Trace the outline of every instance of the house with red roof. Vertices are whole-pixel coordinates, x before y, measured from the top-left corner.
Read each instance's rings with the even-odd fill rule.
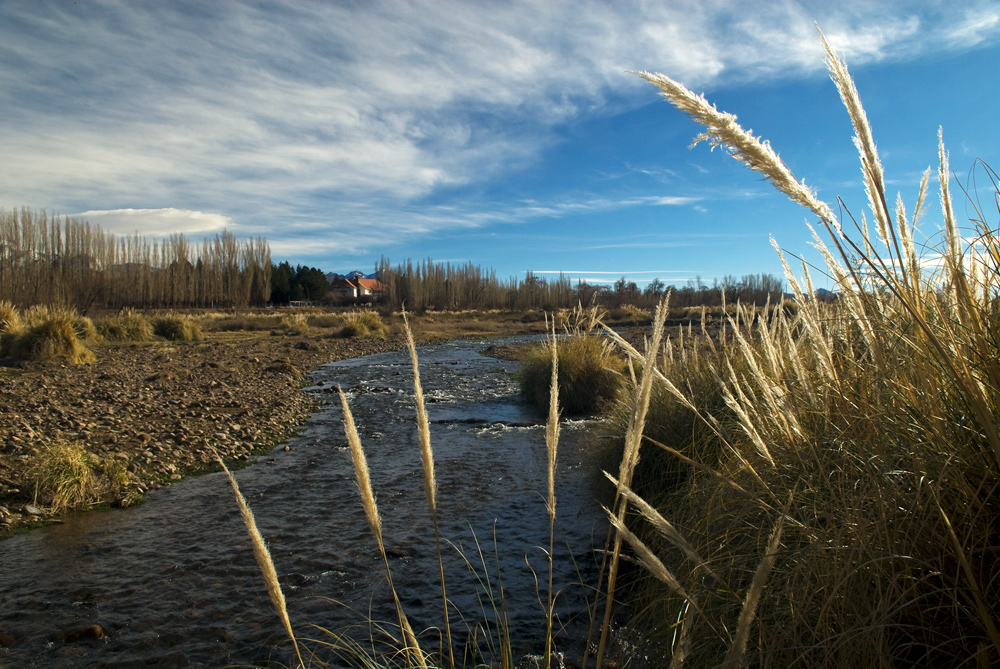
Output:
[[[342,299],[354,301],[360,300],[369,301],[375,298],[384,291],[384,286],[376,279],[359,278],[348,278],[336,279],[331,285],[331,292],[336,296]]]

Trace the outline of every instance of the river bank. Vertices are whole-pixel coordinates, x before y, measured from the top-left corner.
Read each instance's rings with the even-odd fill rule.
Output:
[[[0,532],[0,540],[29,527],[60,521],[35,501],[31,467],[41,449],[53,442],[79,442],[96,458],[121,464],[128,473],[129,484],[101,503],[105,506],[137,503],[147,491],[168,485],[189,474],[216,469],[215,452],[231,463],[245,462],[285,441],[314,409],[313,399],[301,391],[305,375],[323,363],[401,349],[406,343],[397,326],[386,339],[340,339],[315,328],[308,336],[274,336],[267,332],[213,332],[202,342],[156,342],[98,346],[96,363],[80,366],[55,364],[0,367]],[[414,336],[420,344],[459,338],[484,329],[480,323],[453,319],[444,324],[417,320]],[[504,323],[505,335],[540,331],[538,323]]]

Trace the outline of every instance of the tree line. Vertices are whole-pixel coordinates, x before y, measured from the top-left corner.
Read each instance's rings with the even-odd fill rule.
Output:
[[[270,301],[275,304],[286,304],[292,301],[320,301],[327,297],[330,292],[331,286],[325,272],[317,268],[300,265],[293,268],[287,261],[271,267],[271,284]]]
[[[575,285],[564,275],[549,279],[527,272],[523,279],[515,277],[500,280],[493,269],[484,269],[470,262],[465,264],[435,263],[431,258],[415,262],[410,259],[394,266],[384,255],[376,268],[376,275],[386,290],[380,299],[387,306],[397,309],[404,305],[410,310],[503,309],[511,310],[541,308],[548,310],[595,304],[608,308],[618,308],[629,305],[645,308],[654,308],[665,292],[672,291],[671,307],[718,306],[723,302],[762,305],[769,301],[773,304],[779,303],[783,295],[783,280],[769,274],[748,274],[739,278],[729,275],[708,285],[697,278],[680,286],[667,285],[657,278],[650,281],[644,289],[622,277],[610,286],[590,284],[579,280]]]
[[[198,245],[179,233],[159,241],[137,234],[117,236],[78,218],[48,216],[46,212],[22,208],[8,211],[0,208],[0,300],[7,300],[22,308],[37,304],[58,304],[75,307],[83,312],[95,307],[112,309],[135,308],[237,307],[262,306],[270,299],[270,247],[262,236],[239,241],[226,230]]]

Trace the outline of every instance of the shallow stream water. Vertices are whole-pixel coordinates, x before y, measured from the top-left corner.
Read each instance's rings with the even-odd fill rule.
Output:
[[[87,513],[0,543],[0,630],[15,642],[0,651],[1,668],[292,666],[292,648],[272,608],[229,485],[221,472],[191,478],[151,494],[140,507],[106,513]],[[437,646],[435,627],[441,626],[441,603],[432,527],[426,507],[415,424],[411,368],[405,351],[337,362],[321,367],[312,375],[318,408],[297,438],[235,474],[271,550],[297,636],[324,658],[324,643],[333,640],[321,628],[365,637],[373,634],[366,621],[395,621],[383,566],[360,507],[335,385],[345,388],[367,455],[383,523],[394,583],[414,629],[429,649]],[[484,342],[456,342],[419,349],[421,372],[431,426],[452,625],[458,644],[466,641],[464,631],[493,618],[501,586],[516,655],[540,651],[547,565],[542,547],[549,547],[544,426],[518,397],[513,363],[479,355]],[[587,437],[593,424],[564,420],[559,448],[555,583],[560,621],[571,621],[584,610],[585,584],[596,583],[595,550],[603,542],[606,526],[594,498],[595,468]],[[66,641],[65,634],[97,624],[108,633],[106,639]],[[494,600],[483,591],[487,573]]]

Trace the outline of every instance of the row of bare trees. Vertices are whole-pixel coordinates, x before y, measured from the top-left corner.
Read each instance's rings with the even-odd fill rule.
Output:
[[[403,305],[409,310],[497,309],[564,308],[577,304],[577,293],[569,279],[563,276],[551,281],[528,272],[523,280],[513,277],[505,280],[497,278],[495,270],[482,268],[471,263],[462,264],[436,263],[431,259],[415,262],[409,259],[393,268],[389,259],[383,256],[377,268],[377,277],[386,290],[380,300],[395,309]]]
[[[579,303],[586,305],[595,304],[610,308],[632,305],[653,308],[667,290],[672,291],[671,305],[678,307],[701,306],[718,306],[725,299],[728,303],[762,304],[770,300],[773,305],[782,299],[783,282],[779,278],[766,274],[746,275],[738,279],[729,275],[709,286],[697,279],[679,287],[668,286],[656,278],[643,289],[623,277],[610,286],[588,284],[581,281],[575,285],[563,274],[551,280],[527,272],[524,278],[498,279],[494,270],[482,268],[471,263],[456,265],[449,263],[436,263],[429,259],[414,263],[411,259],[394,267],[384,255],[377,268],[377,276],[386,289],[382,299],[388,306],[420,311],[430,308],[443,310],[456,309],[489,309],[570,308]]]
[[[150,308],[205,307],[225,308],[264,305],[269,300],[271,263],[269,246],[263,237],[239,240],[226,231],[197,245],[178,233],[162,240],[152,240],[139,234],[116,236],[77,218],[48,216],[45,211],[0,209],[0,300],[8,300],[22,308],[36,304],[60,304],[75,307],[85,312],[92,307],[119,309],[125,307]]]

